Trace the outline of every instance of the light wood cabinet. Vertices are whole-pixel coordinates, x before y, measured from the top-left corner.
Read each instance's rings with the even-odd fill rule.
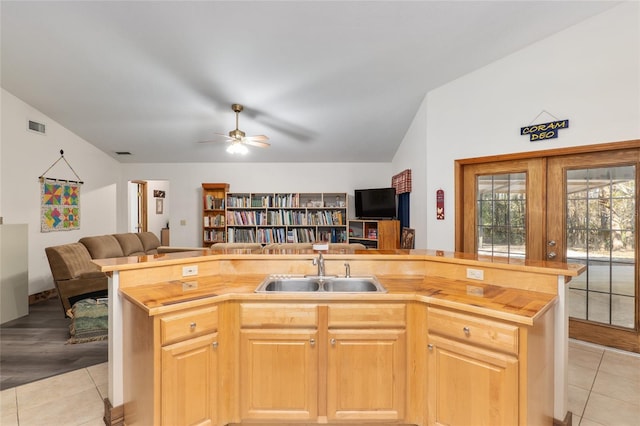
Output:
[[[216,425],[218,393],[218,309],[215,305],[193,309],[186,309],[162,315],[151,316],[137,305],[127,301],[123,304],[124,352],[125,421],[128,426],[139,425]]]
[[[317,416],[318,359],[317,340],[317,330],[281,329],[279,330],[242,330],[240,337],[240,410],[242,420],[314,420]]]
[[[364,421],[398,421],[404,419],[406,390],[406,305],[402,303],[335,303],[328,305],[327,322],[328,333],[327,366],[327,418],[332,421],[344,421],[357,419]]]
[[[213,244],[219,242],[226,242],[227,238],[225,224],[225,195],[229,189],[229,184],[225,183],[202,183],[202,196],[203,200],[202,215],[202,228],[203,232],[202,241],[203,247],[209,247]]]
[[[400,247],[400,222],[397,220],[366,220],[352,219],[348,221],[349,233],[349,243],[360,243],[369,248],[383,250],[396,249]]]
[[[430,348],[428,373],[430,407],[429,412],[429,425],[469,425],[473,424],[510,426],[518,424],[518,359],[514,356],[492,351],[446,339],[430,336]]]
[[[379,423],[385,424],[408,423],[453,426],[475,424],[508,425],[548,424],[553,422],[553,364],[553,310],[547,310],[530,326],[449,308],[413,305],[402,302],[352,301],[298,302],[242,301],[183,309],[153,316],[127,300],[123,307],[125,365],[125,419],[127,425],[222,425],[230,423],[274,423],[303,422],[308,424]],[[219,315],[226,325],[219,330]]]
[[[552,378],[550,361],[544,354],[549,352],[549,347],[529,345],[529,341],[542,337],[540,330],[471,314],[433,307],[428,307],[428,420],[430,425],[467,425],[471,424],[500,425],[553,424],[553,401],[548,395]],[[539,376],[530,378],[528,369],[532,369]],[[550,345],[550,340],[540,340],[537,344]],[[543,328],[547,320],[541,320]]]
[[[332,421],[398,421],[404,419],[406,391],[406,345],[405,340],[406,310],[404,304],[348,303],[290,306],[283,312],[281,304],[242,303],[240,310],[240,411],[242,421],[270,420],[315,422],[322,418]]]
[[[327,379],[327,418],[332,421],[361,420],[400,420],[404,419],[405,395],[405,330],[368,329],[366,330],[329,330],[328,335],[329,341]]]
[[[217,333],[214,333],[162,347],[162,371],[161,388],[162,424],[167,426],[178,425],[216,425],[216,419],[217,355]]]

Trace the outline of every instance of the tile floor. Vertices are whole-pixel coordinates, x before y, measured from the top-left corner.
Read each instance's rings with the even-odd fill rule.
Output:
[[[108,366],[106,362],[12,388],[0,391],[0,425],[5,426],[104,426],[103,416],[104,412],[104,406],[103,399],[108,395]]]
[[[640,355],[616,350],[573,340],[569,341],[569,389],[568,393],[569,401],[569,409],[573,414],[573,424],[583,426],[598,426],[602,425],[613,426],[640,426]]]
[[[569,343],[569,408],[573,413],[573,424],[583,426],[640,426],[640,355],[620,351],[572,340]],[[0,426],[45,426],[103,426],[103,399],[107,394],[107,364],[103,363],[9,389],[0,392]]]

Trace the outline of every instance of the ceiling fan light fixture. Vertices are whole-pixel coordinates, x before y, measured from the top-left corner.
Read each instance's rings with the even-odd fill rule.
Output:
[[[244,145],[241,143],[237,142],[233,142],[232,144],[227,147],[226,151],[230,154],[237,154],[246,155],[248,152],[248,148]]]

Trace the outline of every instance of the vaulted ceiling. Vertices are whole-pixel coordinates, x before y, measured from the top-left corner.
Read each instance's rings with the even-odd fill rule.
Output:
[[[255,161],[264,162],[390,162],[427,92],[616,5],[609,1],[173,1],[1,1],[1,86],[121,162],[142,163]],[[271,148],[251,148],[247,156],[233,156],[225,152],[226,143],[199,144],[236,128],[231,103],[244,104],[238,127],[248,135],[263,134],[270,136]],[[116,151],[128,151],[132,155],[118,156]]]

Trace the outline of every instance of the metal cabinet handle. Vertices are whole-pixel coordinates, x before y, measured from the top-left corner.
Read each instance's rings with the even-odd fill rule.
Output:
[[[336,342],[336,339],[335,338],[331,338],[330,340],[330,344],[333,346],[335,346]]]
[[[311,338],[310,341],[309,340],[311,346],[314,346],[316,342],[315,343],[315,339]]]
[[[196,322],[191,322],[190,324],[190,328],[192,329],[196,328]]]
[[[466,326],[464,328],[463,326],[463,331],[466,336],[469,336],[470,334],[470,328]]]
[[[219,347],[218,346],[218,342],[216,341],[212,343],[212,347],[215,348]]]
[[[434,347],[433,344],[428,344],[427,347],[429,351],[432,351]]]

